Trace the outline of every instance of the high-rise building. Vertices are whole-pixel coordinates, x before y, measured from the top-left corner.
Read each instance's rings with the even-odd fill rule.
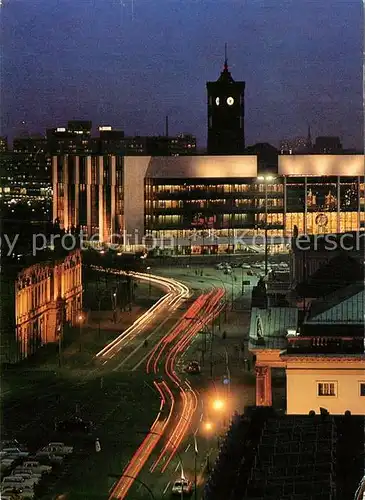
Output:
[[[58,127],[54,129],[47,129],[47,137],[48,149],[51,154],[66,154],[89,153],[96,152],[97,143],[95,141],[91,136],[92,123],[89,121],[69,121],[66,127]]]
[[[98,150],[99,154],[119,154],[127,156],[143,155],[152,156],[170,156],[191,155],[196,153],[196,138],[189,134],[182,134],[175,136],[126,136],[122,130],[113,129],[109,126],[103,126],[99,128],[99,143]]]
[[[0,152],[6,152],[8,150],[8,146],[7,137],[0,136]]]
[[[324,154],[340,154],[343,150],[342,145],[339,136],[320,136],[315,139],[314,151],[315,153]]]
[[[217,81],[213,82],[207,82],[208,106],[208,142],[207,146],[208,154],[219,154],[224,155],[243,154],[245,147],[244,106],[244,101],[245,81],[234,81],[228,68],[227,55],[226,56],[223,70]]]
[[[0,159],[0,184],[1,200],[5,205],[27,201],[31,206],[38,202],[42,202],[42,213],[46,218],[49,209],[46,205],[49,203],[51,195],[51,158],[48,153],[47,142],[46,138],[41,136],[34,136],[32,137],[23,137],[15,138],[13,142],[13,149],[2,153]],[[30,210],[34,209],[33,205]]]

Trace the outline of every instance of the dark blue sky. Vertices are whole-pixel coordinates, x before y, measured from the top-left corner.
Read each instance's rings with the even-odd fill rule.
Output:
[[[362,76],[362,50],[363,22],[362,1],[356,0],[134,0],[134,15],[132,19],[132,0],[3,0],[2,17],[2,122],[1,133],[12,136],[22,130],[21,121],[25,119],[29,132],[42,132],[48,127],[64,125],[68,119],[91,119],[95,125],[108,124],[122,128],[129,134],[163,134],[165,114],[170,116],[170,133],[189,132],[197,135],[200,147],[206,144],[206,81],[218,79],[224,56],[224,42],[228,43],[229,65],[235,80],[246,80],[246,144],[265,140],[276,145],[281,138],[306,134],[308,121],[312,126],[312,135],[340,135],[345,147],[361,147],[363,143]]]

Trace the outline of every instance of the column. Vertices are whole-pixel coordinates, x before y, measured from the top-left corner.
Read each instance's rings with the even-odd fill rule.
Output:
[[[74,190],[75,198],[74,206],[73,221],[76,227],[79,223],[79,209],[80,187],[80,167],[79,163],[80,157],[76,155],[75,160],[75,164],[74,166],[75,170],[74,185],[73,187],[75,191]]]
[[[91,189],[92,181],[91,158],[91,156],[88,156],[86,160],[86,171],[85,175],[86,179],[86,188],[87,210],[87,226],[88,238],[90,238],[91,237],[93,233],[92,228],[92,215],[91,211],[92,211]]]
[[[98,190],[98,217],[99,239],[100,242],[105,242],[104,225],[105,227],[104,208],[104,157],[99,155],[98,160],[98,166],[97,170],[98,174],[97,182]]]
[[[305,177],[304,184],[305,197],[304,202],[305,206],[304,207],[304,214],[303,229],[303,233],[305,236],[308,232],[307,226],[308,226],[307,222],[308,214],[308,208],[307,210],[308,204],[307,198],[308,190],[307,181],[307,177]],[[300,234],[300,229],[299,232]]]
[[[272,406],[272,398],[271,375],[271,368],[267,366],[256,366],[256,406]]]
[[[71,224],[71,219],[72,215],[70,214],[69,195],[69,188],[70,190],[69,181],[69,166],[70,158],[68,154],[63,157],[63,178],[64,196],[63,200],[64,214],[63,227],[67,232]]]
[[[111,158],[110,175],[110,183],[109,181],[111,194],[110,201],[110,230],[112,239],[111,243],[114,243],[114,237],[116,230],[115,224],[116,216],[116,157],[114,154]]]
[[[53,211],[52,216],[53,222],[58,216],[58,199],[59,195],[58,190],[58,171],[57,160],[57,156],[53,156],[52,159],[52,176],[53,198]]]
[[[336,229],[337,233],[340,233],[341,231],[340,220],[340,207],[341,189],[340,176],[337,176],[337,188],[336,192],[337,200],[337,204]],[[345,221],[346,223],[346,218]]]

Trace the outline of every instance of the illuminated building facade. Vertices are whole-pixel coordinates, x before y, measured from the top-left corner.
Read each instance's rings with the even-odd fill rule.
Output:
[[[0,137],[0,153],[6,152],[8,149],[8,144],[7,137],[1,136]]]
[[[77,320],[77,314],[82,308],[82,290],[81,255],[79,249],[69,253],[65,252],[59,253],[50,252],[47,256],[35,257],[36,263],[27,267],[16,259],[8,259],[2,270],[1,277],[0,325],[1,331],[1,361],[15,363],[33,354],[38,348],[47,343],[58,341],[61,323],[65,325],[74,325]]]
[[[81,253],[78,249],[61,259],[41,264],[36,264],[21,271],[18,275],[15,282],[15,313],[16,335],[20,359],[32,355],[38,348],[47,343],[59,341],[61,321],[76,325],[78,315],[82,309],[82,274]]]
[[[279,155],[277,173],[261,173],[256,155],[215,156],[125,157],[117,155],[91,156],[67,155],[53,157],[53,219],[58,218],[65,229],[80,225],[88,235],[100,232],[100,241],[109,242],[112,234],[121,234],[124,230],[129,234],[147,235],[157,239],[174,241],[174,251],[185,253],[211,253],[240,250],[246,245],[242,238],[263,238],[266,232],[273,247],[283,245],[295,234],[320,234],[355,231],[364,226],[365,191],[363,155]]]

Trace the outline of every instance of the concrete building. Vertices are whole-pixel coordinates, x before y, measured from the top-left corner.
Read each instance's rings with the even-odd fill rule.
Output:
[[[144,235],[159,241],[174,241],[171,251],[183,253],[212,253],[241,250],[254,239],[262,245],[266,234],[273,249],[283,249],[295,234],[321,234],[357,231],[363,226],[365,218],[365,187],[363,174],[364,160],[363,155],[279,155],[276,175],[260,171],[256,155],[155,157],[150,156],[88,155],[59,155],[52,158],[53,185],[53,219],[58,218],[63,228],[80,225],[89,236],[99,231],[101,242],[108,242],[112,234],[118,234],[122,244],[123,234],[138,235],[140,245]]]

